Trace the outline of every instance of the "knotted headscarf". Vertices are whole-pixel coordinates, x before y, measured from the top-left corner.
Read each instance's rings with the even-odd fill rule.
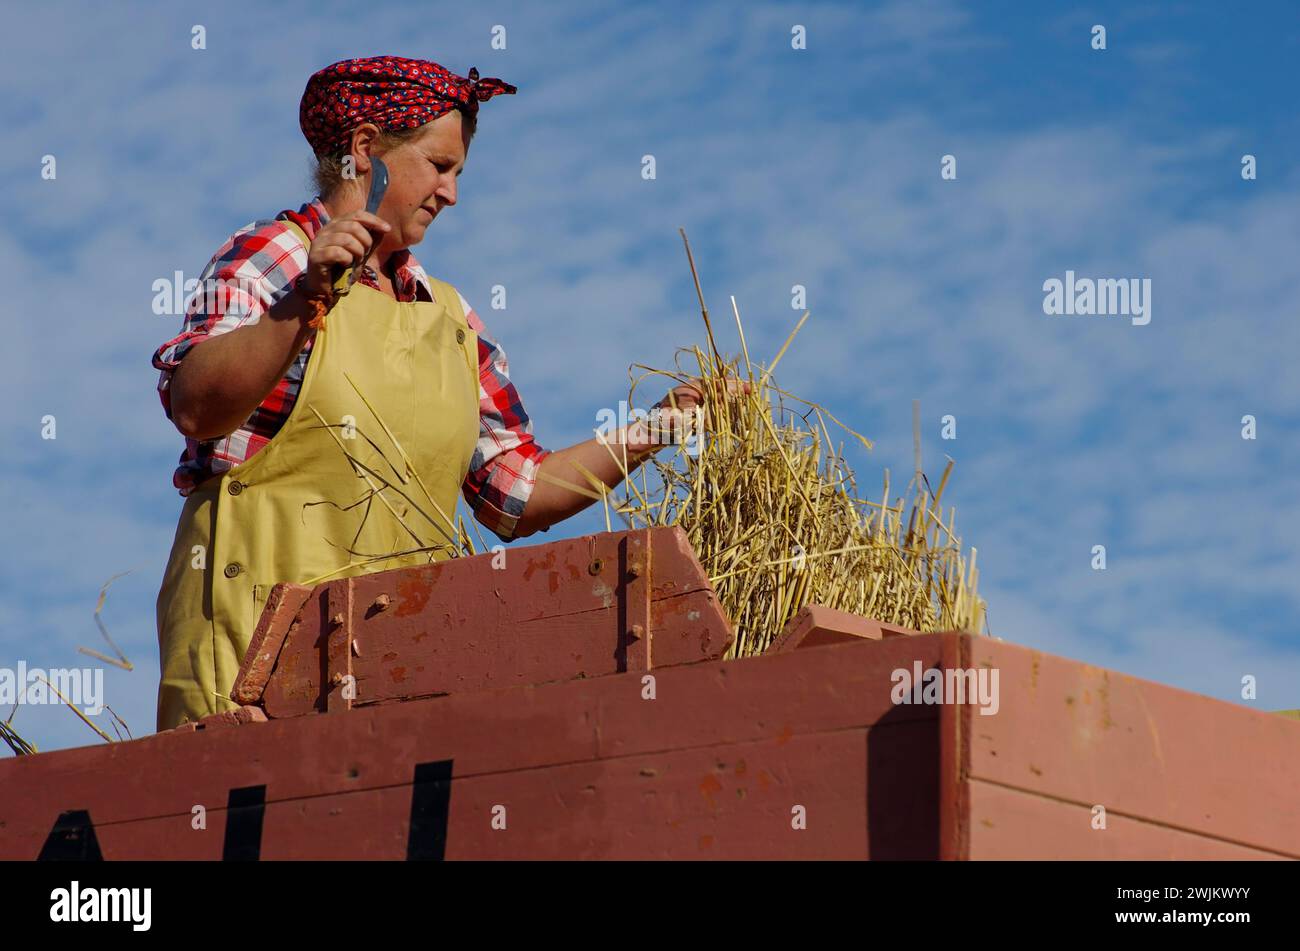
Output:
[[[300,104],[300,127],[317,156],[330,154],[346,143],[353,128],[364,122],[371,122],[388,132],[422,125],[455,108],[476,116],[479,102],[498,94],[515,94],[516,87],[495,78],[480,79],[477,68],[471,68],[468,78],[460,76],[431,61],[388,56],[343,60],[320,70],[309,79]]]

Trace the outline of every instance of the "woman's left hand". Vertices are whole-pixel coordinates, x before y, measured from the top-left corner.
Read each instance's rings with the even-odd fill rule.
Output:
[[[704,410],[704,391],[707,386],[703,378],[695,377],[688,383],[678,385],[656,405],[660,407],[672,407],[674,399],[678,409],[689,410],[698,406],[702,414]],[[749,393],[751,389],[750,383],[735,377],[728,377],[725,381],[725,392],[728,397]],[[720,379],[713,379],[713,388],[716,396],[722,396],[724,391],[724,382]]]
[[[705,390],[710,386],[701,377],[694,377],[690,382],[677,385],[653,407],[651,421],[638,423],[629,435],[630,447],[639,455],[649,455],[664,445],[681,442],[693,434],[700,434],[706,422]],[[728,398],[751,392],[751,383],[732,377],[726,380],[724,389],[723,381],[717,378],[711,382],[716,397],[722,397],[724,393]],[[672,413],[675,404],[677,414]]]

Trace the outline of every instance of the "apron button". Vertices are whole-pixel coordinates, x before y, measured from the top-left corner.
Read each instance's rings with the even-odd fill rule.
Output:
[[[233,562],[227,565],[224,570],[224,573],[227,578],[234,578],[240,574],[243,569],[239,563]]]
[[[239,495],[245,486],[237,480],[233,480],[228,485],[228,492],[232,495]]]
[[[456,338],[458,343],[463,343],[465,339],[465,334],[463,329],[458,328],[456,331]]]

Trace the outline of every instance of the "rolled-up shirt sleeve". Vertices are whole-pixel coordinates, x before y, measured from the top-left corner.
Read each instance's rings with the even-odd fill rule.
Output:
[[[480,436],[461,490],[476,519],[504,541],[513,541],[518,521],[535,487],[538,467],[550,452],[539,445],[533,437],[531,421],[509,376],[506,353],[489,334],[481,320],[461,295],[460,301],[470,327],[478,336],[480,388]]]
[[[152,363],[160,372],[157,389],[166,415],[171,419],[170,382],[175,369],[193,347],[207,339],[257,322],[262,314],[273,304],[274,290],[267,278],[268,261],[273,259],[278,266],[294,249],[285,242],[272,243],[258,230],[249,230],[232,236],[205,267],[189,300],[180,333],[165,342],[154,351]],[[305,260],[305,250],[300,256]]]

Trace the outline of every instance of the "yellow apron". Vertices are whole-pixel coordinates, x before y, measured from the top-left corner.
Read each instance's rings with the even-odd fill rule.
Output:
[[[453,542],[456,507],[479,433],[479,388],[477,344],[452,285],[430,278],[435,301],[400,302],[359,282],[335,305],[315,339],[299,394],[282,429],[250,459],[202,483],[185,501],[157,603],[161,672],[156,729],[167,729],[236,706],[227,698],[271,587],[280,580],[305,584],[449,558]],[[309,246],[305,233],[291,224],[296,237]]]

